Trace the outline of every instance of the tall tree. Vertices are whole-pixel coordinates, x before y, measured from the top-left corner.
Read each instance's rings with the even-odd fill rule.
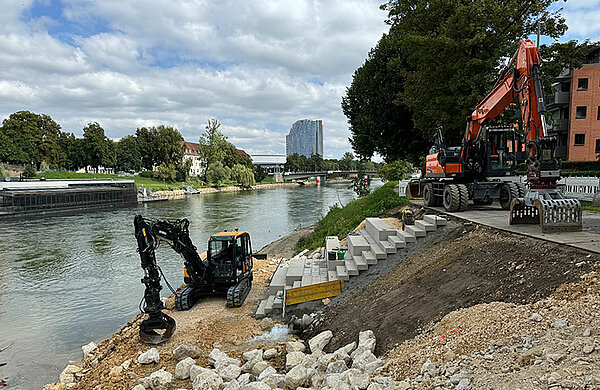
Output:
[[[156,130],[156,128],[149,128],[143,127],[136,129],[136,135],[135,133],[139,152],[141,156],[142,163],[142,167],[147,170],[153,170],[156,161],[154,145],[154,141]]]
[[[184,149],[181,143],[185,140],[177,129],[169,126],[160,125],[151,131],[155,134],[154,141],[155,165],[168,164],[176,165],[181,164],[184,154]]]
[[[92,122],[83,128],[83,146],[86,156],[85,166],[91,166],[97,168],[102,165],[107,166],[112,166],[114,161],[114,143],[106,137],[103,128],[96,122]]]
[[[209,181],[207,175],[209,168],[209,166],[214,165],[215,171],[220,173],[214,176],[216,177],[220,175],[227,150],[227,138],[220,130],[220,124],[217,119],[209,119],[205,129],[205,134],[201,135],[199,142],[200,145],[199,150],[200,157],[204,165],[204,172],[203,176],[205,181]],[[221,162],[221,166],[217,165],[213,164]]]
[[[116,166],[118,170],[122,171],[135,172],[140,170],[142,165],[142,161],[136,137],[132,135],[128,135],[120,139],[116,146],[116,160],[117,158]]]

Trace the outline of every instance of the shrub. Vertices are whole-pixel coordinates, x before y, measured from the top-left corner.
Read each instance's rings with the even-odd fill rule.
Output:
[[[36,177],[37,172],[33,164],[26,164],[23,172],[22,177],[27,179],[31,179]]]

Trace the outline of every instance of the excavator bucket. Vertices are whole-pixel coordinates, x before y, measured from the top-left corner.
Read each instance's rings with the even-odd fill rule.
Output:
[[[524,198],[517,198],[511,203],[509,224],[539,224],[543,232],[572,231],[582,231],[582,210],[579,201],[575,199],[532,199],[529,205]]]
[[[139,330],[140,340],[147,344],[157,345],[169,340],[175,331],[176,325],[175,320],[171,317],[161,312],[153,313],[146,319],[141,322]]]

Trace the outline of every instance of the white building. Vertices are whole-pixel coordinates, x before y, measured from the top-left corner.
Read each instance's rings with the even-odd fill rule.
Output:
[[[200,147],[198,143],[188,142],[184,141],[182,144],[184,148],[184,160],[190,159],[192,162],[189,173],[189,176],[199,176],[203,174],[204,166],[203,162],[201,160],[199,152],[199,147]]]
[[[284,166],[286,162],[286,154],[252,154],[250,156],[254,164],[260,166],[268,172],[271,173],[276,173],[284,171]]]

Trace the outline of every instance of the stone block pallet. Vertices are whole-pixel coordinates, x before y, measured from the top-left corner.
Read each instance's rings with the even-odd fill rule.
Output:
[[[388,255],[393,254],[399,249],[405,248],[416,242],[418,238],[423,237],[441,227],[447,225],[447,219],[434,215],[425,215],[422,220],[416,220],[414,225],[406,226],[405,231],[392,229],[388,223],[378,218],[365,218],[365,228],[355,232],[351,232],[348,236],[348,246],[343,259],[327,259],[328,251],[341,249],[338,237],[326,237],[326,248],[320,259],[308,259],[305,255],[309,251],[305,250],[277,269],[273,276],[265,298],[259,303],[256,313],[256,318],[262,318],[274,312],[279,312],[283,307],[284,290],[291,288],[302,287],[334,280],[343,280],[347,283],[351,281],[351,277],[360,277],[360,273],[366,271],[370,266],[386,259]]]

